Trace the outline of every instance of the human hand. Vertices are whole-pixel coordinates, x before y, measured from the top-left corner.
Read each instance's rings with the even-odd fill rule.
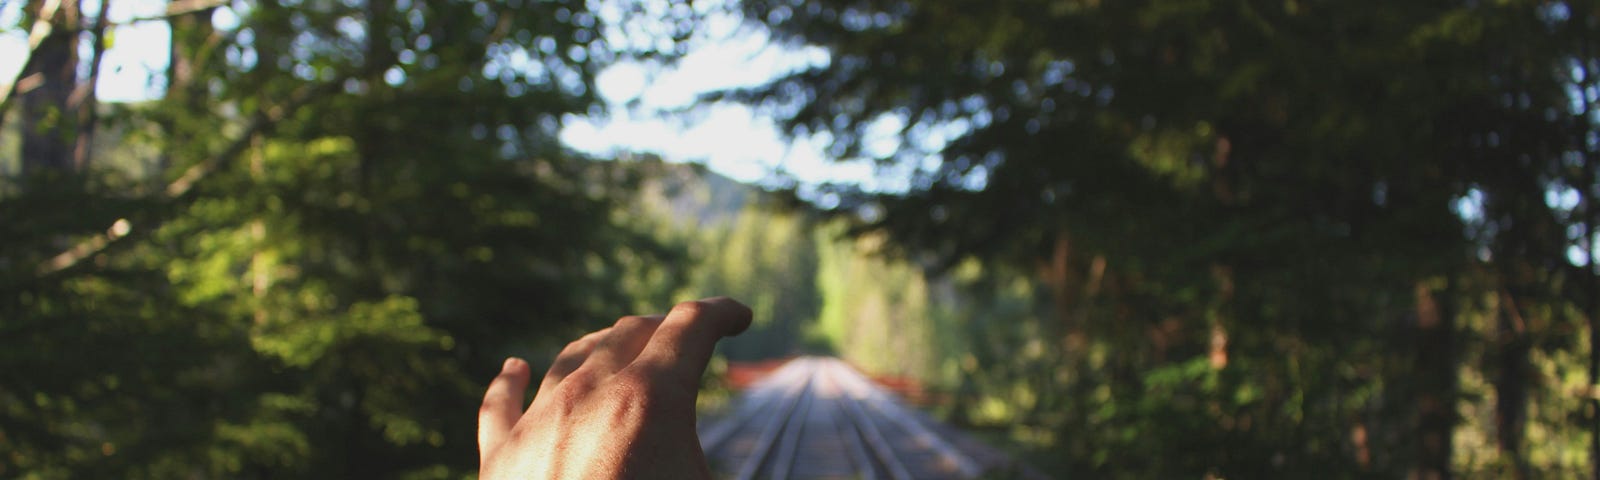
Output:
[[[480,479],[605,479],[628,478],[673,479],[710,479],[710,473],[696,433],[695,407],[699,383],[718,339],[745,331],[751,320],[751,310],[736,301],[722,297],[678,304],[666,316],[632,316],[619,319],[613,326],[584,336],[564,347],[543,379],[531,404],[524,413],[522,406],[531,375],[528,363],[511,357],[487,389],[479,415]]]

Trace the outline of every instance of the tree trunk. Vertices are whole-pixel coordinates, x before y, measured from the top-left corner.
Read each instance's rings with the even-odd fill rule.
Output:
[[[169,17],[168,24],[171,34],[168,67],[166,73],[167,82],[166,99],[177,104],[176,108],[168,112],[163,125],[169,144],[159,161],[158,169],[164,172],[172,166],[174,155],[181,159],[186,153],[203,156],[205,146],[194,133],[210,131],[208,123],[208,98],[206,86],[200,78],[213,49],[215,32],[210,20],[215,8],[206,8]],[[169,8],[183,8],[189,3],[184,0],[170,0]]]
[[[1044,264],[1041,272],[1046,284],[1050,289],[1051,295],[1063,345],[1069,352],[1077,352],[1088,343],[1080,317],[1076,313],[1075,306],[1082,300],[1083,282],[1082,276],[1075,265],[1073,247],[1070,234],[1063,231],[1057,233],[1050,258]]]
[[[32,53],[20,76],[30,88],[20,94],[21,115],[19,124],[21,129],[21,170],[24,175],[47,172],[69,172],[73,170],[73,137],[76,118],[70,101],[77,84],[79,6],[77,0],[31,0],[27,6],[31,19],[46,18],[53,28]]]
[[[1208,345],[1208,362],[1213,369],[1219,370],[1227,366],[1229,359],[1229,345],[1228,326],[1226,322],[1232,318],[1232,311],[1236,293],[1235,280],[1235,272],[1232,267],[1221,264],[1213,264],[1211,268],[1212,276],[1218,290],[1215,305],[1212,310],[1210,321],[1210,333]]]
[[[1455,315],[1450,302],[1454,294],[1453,278],[1440,293],[1419,282],[1415,288],[1416,328],[1417,346],[1414,369],[1417,381],[1417,395],[1419,456],[1417,469],[1413,477],[1422,480],[1446,480],[1452,478],[1451,465],[1453,431],[1456,423],[1455,405],[1458,393],[1457,366],[1455,339]]]
[[[1523,449],[1527,417],[1527,401],[1529,385],[1529,357],[1531,350],[1531,343],[1527,334],[1527,324],[1517,297],[1510,292],[1502,290],[1496,333],[1495,360],[1498,366],[1494,381],[1496,404],[1495,410],[1496,442],[1499,453],[1513,466],[1514,478],[1525,479],[1530,475],[1529,466]]]
[[[89,76],[76,94],[81,100],[77,101],[78,133],[73,151],[73,167],[80,170],[86,169],[92,160],[92,145],[98,121],[98,100],[96,91],[102,62],[106,49],[105,35],[108,25],[108,16],[112,0],[101,0],[101,4],[91,32],[93,42]]]
[[[1576,118],[1578,126],[1573,141],[1582,154],[1581,177],[1574,183],[1581,193],[1580,200],[1583,237],[1576,244],[1585,252],[1578,297],[1582,299],[1581,306],[1583,315],[1587,323],[1589,355],[1587,369],[1589,396],[1583,407],[1584,412],[1579,416],[1587,421],[1589,431],[1590,479],[1600,480],[1600,393],[1593,390],[1600,382],[1600,287],[1597,283],[1600,273],[1596,271],[1595,252],[1595,223],[1600,220],[1596,187],[1597,168],[1594,145],[1587,140],[1594,131],[1592,118],[1594,99],[1589,89],[1598,85],[1590,65],[1594,57],[1591,33],[1593,14],[1592,5],[1586,4],[1574,13],[1574,18],[1583,20],[1573,22],[1578,37],[1579,51],[1576,71],[1579,77],[1576,82],[1577,91],[1581,94],[1581,108]]]
[[[167,73],[167,93],[169,99],[180,99],[190,112],[204,110],[207,98],[205,85],[198,80],[205,65],[205,59],[210,56],[212,38],[215,33],[210,19],[216,8],[207,8],[191,12],[175,15],[168,20],[172,38]],[[172,0],[173,4],[186,3],[182,0]]]

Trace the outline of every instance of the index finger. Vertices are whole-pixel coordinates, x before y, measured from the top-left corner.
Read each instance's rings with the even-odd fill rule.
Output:
[[[665,375],[692,387],[699,383],[718,339],[743,332],[751,324],[752,312],[747,306],[726,297],[716,297],[702,300],[680,303],[670,311],[630,368],[640,368],[653,375]]]
[[[478,441],[480,454],[480,462],[485,462],[488,458],[506,439],[523,412],[523,403],[531,373],[530,368],[525,361],[514,357],[506,359],[501,372],[490,384],[485,393],[479,413]]]

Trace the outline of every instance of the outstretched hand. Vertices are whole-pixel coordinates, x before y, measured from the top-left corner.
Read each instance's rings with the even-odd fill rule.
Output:
[[[710,473],[695,430],[695,407],[699,383],[718,339],[745,331],[751,320],[751,310],[736,301],[720,297],[678,304],[666,316],[630,316],[619,319],[613,326],[584,336],[564,347],[542,380],[531,405],[524,411],[522,406],[531,375],[529,364],[517,358],[507,359],[500,374],[490,383],[479,412],[480,479],[613,479],[617,478],[710,479]]]

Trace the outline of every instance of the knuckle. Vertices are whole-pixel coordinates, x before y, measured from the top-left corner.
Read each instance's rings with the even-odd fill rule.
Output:
[[[688,396],[690,404],[699,390],[698,379],[684,379],[670,371],[662,371],[636,365],[618,373],[614,378],[617,388],[623,392],[654,403],[666,402],[671,403],[681,399],[680,397]]]
[[[565,372],[570,372],[577,369],[582,365],[584,359],[570,354],[563,354],[554,361],[551,366],[550,371],[558,375]]]
[[[557,394],[564,397],[568,395],[580,395],[584,394],[593,388],[596,378],[592,370],[586,369],[580,367],[565,377],[558,386]]]
[[[558,355],[558,356],[576,353],[583,350],[597,340],[603,337],[610,329],[606,328],[589,333],[567,344]]]
[[[615,323],[614,328],[621,330],[631,330],[637,327],[643,326],[651,322],[651,318],[640,316],[630,316],[632,315],[619,318]]]
[[[692,300],[679,303],[673,307],[672,311],[683,315],[687,315],[693,317],[697,317],[704,313],[707,306],[703,301]]]
[[[622,400],[613,404],[614,414],[620,418],[628,418],[636,416],[642,416],[648,418],[662,406],[662,393],[653,378],[640,372],[626,371],[618,374],[611,379],[609,391],[613,398]]]
[[[583,343],[585,344],[597,341],[609,334],[612,329],[608,327],[588,333],[573,343]]]
[[[558,388],[553,391],[550,406],[552,410],[546,413],[553,413],[555,418],[566,418],[570,417],[581,407],[588,396],[588,390],[581,388]],[[564,384],[563,387],[571,387]]]
[[[652,376],[633,368],[628,368],[617,373],[613,378],[613,382],[621,389],[628,393],[647,394],[654,386],[656,382]]]

